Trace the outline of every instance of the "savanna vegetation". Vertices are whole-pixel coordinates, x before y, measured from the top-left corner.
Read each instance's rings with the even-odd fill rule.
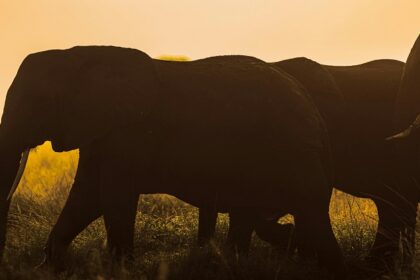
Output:
[[[219,215],[216,240],[205,248],[196,248],[195,241],[198,222],[198,214],[197,209],[167,195],[145,195],[140,198],[136,223],[135,248],[135,262],[121,267],[112,267],[106,249],[106,236],[103,221],[99,219],[82,232],[73,243],[68,256],[68,270],[57,275],[50,271],[34,268],[43,258],[43,248],[49,233],[59,214],[65,201],[77,168],[78,152],[56,153],[52,151],[50,143],[46,143],[32,151],[23,179],[13,200],[9,217],[9,229],[4,261],[0,271],[0,279],[318,279],[322,278],[315,265],[306,264],[302,266],[297,259],[287,259],[285,255],[254,236],[251,252],[247,259],[225,254],[222,246],[227,229],[228,219],[226,215]],[[355,198],[340,192],[335,191],[330,210],[335,233],[343,250],[349,267],[351,279],[362,279],[369,273],[363,259],[373,241],[377,223],[376,210],[372,202],[368,200]],[[398,270],[390,269],[387,279],[402,279]]]

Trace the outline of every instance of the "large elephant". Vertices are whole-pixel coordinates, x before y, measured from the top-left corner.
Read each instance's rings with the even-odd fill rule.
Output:
[[[397,95],[394,126],[394,132],[400,132],[387,139],[394,142],[396,150],[397,161],[402,171],[405,176],[405,180],[397,191],[402,194],[407,206],[403,208],[402,217],[402,223],[407,226],[404,235],[407,241],[405,249],[408,253],[408,261],[414,261],[409,257],[415,255],[415,230],[417,205],[420,200],[420,189],[419,185],[420,179],[420,146],[420,137],[419,133],[420,123],[420,35],[419,35],[408,57],[404,70],[398,95]]]
[[[399,159],[401,152],[396,151],[394,145],[385,139],[395,131],[393,127],[395,106],[404,63],[393,60],[378,60],[355,66],[332,66],[322,65],[306,58],[296,58],[273,63],[275,67],[284,71],[298,80],[312,97],[319,110],[326,122],[331,140],[335,176],[334,187],[353,195],[372,199],[376,204],[379,215],[379,224],[375,241],[371,250],[371,256],[376,260],[381,259],[390,262],[398,251],[400,240],[405,244],[404,252],[408,255],[412,253],[414,246],[413,231],[415,227],[417,205],[419,197],[419,189],[414,178],[418,179],[418,155],[415,149],[418,142],[413,139],[410,149],[405,148],[405,158],[403,165]],[[399,99],[399,115],[404,114],[405,122],[397,124],[398,129],[402,129],[412,121],[418,112],[411,107],[417,108],[415,86],[411,85],[416,79],[412,76],[410,83],[412,96]],[[235,223],[230,226],[239,227],[232,232],[239,232],[232,243],[249,244],[252,228],[250,219],[244,219],[251,214],[245,210],[242,214],[235,212],[234,220],[243,219],[241,228]],[[206,234],[204,229],[213,229],[215,218],[210,218],[209,209],[200,209],[200,222],[199,235],[210,238],[211,234]],[[266,231],[278,232],[280,226],[268,226],[264,224],[264,239],[270,241],[273,237]],[[401,96],[405,93],[407,86],[403,83]],[[261,222],[254,221],[255,225],[261,226]],[[256,228],[257,234],[261,231]]]
[[[320,262],[337,275],[344,271],[341,254],[331,228],[328,212],[331,190],[330,157],[327,131],[316,108],[301,86],[285,73],[255,58],[238,56],[217,57],[189,62],[166,62],[154,60],[139,50],[110,47],[77,47],[67,50],[54,50],[29,55],[22,64],[8,92],[0,129],[1,205],[0,240],[4,248],[6,218],[9,204],[8,195],[20,178],[14,179],[17,172],[21,153],[51,139],[55,152],[80,148],[80,160],[75,182],[65,206],[49,238],[46,256],[51,260],[60,258],[74,237],[92,221],[103,213],[107,231],[109,248],[118,256],[131,251],[133,244],[133,228],[138,196],[142,193],[169,193],[199,207],[213,206],[220,212],[239,207],[254,208],[263,211],[285,210],[296,215],[303,230],[314,233],[303,245],[317,252]]]

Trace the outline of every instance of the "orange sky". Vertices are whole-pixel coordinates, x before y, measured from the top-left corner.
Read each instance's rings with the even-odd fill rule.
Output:
[[[186,55],[193,59],[220,54],[247,54],[271,61],[298,56],[306,56],[323,63],[334,64],[355,64],[378,58],[392,58],[405,60],[413,43],[420,31],[420,0],[354,0],[350,1],[338,0],[253,0],[83,0],[61,1],[53,0],[0,0],[0,113],[3,106],[4,97],[21,61],[28,53],[55,48],[66,48],[76,45],[104,44],[132,47],[143,50],[152,56],[167,54]]]

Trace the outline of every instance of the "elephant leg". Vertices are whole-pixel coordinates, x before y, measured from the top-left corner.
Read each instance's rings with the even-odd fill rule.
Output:
[[[296,214],[295,218],[297,246],[299,254],[304,260],[312,259],[317,256],[321,267],[325,268],[334,275],[335,279],[344,279],[346,271],[343,260],[342,254],[335,237],[332,229],[328,212],[318,212],[315,210],[316,213],[306,214],[304,213]]]
[[[241,209],[235,209],[229,212],[229,228],[227,240],[228,247],[241,254],[246,254],[249,252],[250,244],[252,236],[252,232],[254,231],[256,218],[256,212],[252,210],[240,208]]]
[[[294,232],[295,228],[293,224],[281,224],[277,223],[277,219],[271,220],[267,220],[261,219],[256,223],[255,231],[258,237],[263,240],[269,243],[279,249],[286,251],[288,255],[292,255],[296,248],[296,241]]]
[[[320,217],[318,226],[314,225],[316,234],[318,240],[317,253],[321,266],[324,266],[334,273],[339,279],[343,279],[340,277],[345,273],[345,269],[342,255],[341,250],[338,244],[332,229],[328,211]]]
[[[299,256],[305,260],[314,259],[316,256],[316,249],[314,244],[312,241],[313,237],[312,232],[312,224],[308,223],[308,219],[298,214],[295,215],[295,220],[296,244]]]
[[[199,246],[202,246],[209,242],[214,236],[216,224],[217,222],[217,213],[214,208],[215,207],[201,207],[200,206],[199,211],[198,237],[197,240]]]
[[[63,210],[60,215],[49,236],[45,249],[46,256],[45,259],[45,264],[56,266],[62,266],[62,260],[67,249],[70,244],[75,237],[93,221],[99,217],[102,213],[98,196],[98,175],[96,165],[89,152],[80,149],[80,158],[77,172],[75,180]]]
[[[378,215],[378,227],[374,243],[372,246],[370,253],[370,258],[375,261],[382,260],[387,260],[388,264],[398,252],[399,248],[400,232],[403,225],[400,220],[396,213],[393,205],[384,201],[374,200],[377,207]]]
[[[405,273],[408,279],[414,279],[415,277],[414,273],[415,273],[414,267],[415,261],[415,254],[416,250],[415,245],[416,222],[417,214],[417,210],[416,208],[411,211],[411,215],[408,216],[404,230],[401,234],[402,240],[402,264],[401,271]]]
[[[139,195],[134,189],[133,183],[130,180],[129,173],[119,172],[116,170],[105,168],[103,172],[101,180],[101,204],[103,208],[104,220],[107,233],[108,248],[114,259],[120,261],[126,258],[131,259],[133,255],[134,228],[137,211],[137,207]]]
[[[114,197],[114,203],[106,203],[104,206],[104,219],[107,232],[108,247],[111,253],[118,262],[124,258],[132,259],[133,255],[134,228],[137,211],[138,196],[134,198],[127,196],[118,198],[118,203]]]
[[[382,267],[386,269],[393,268],[399,255],[400,249],[400,244],[402,245],[401,250],[401,271],[410,274],[410,271],[413,271],[413,263],[415,251],[415,233],[417,209],[416,208],[416,203],[410,203],[407,201],[391,203],[382,201],[375,201],[377,206],[379,219],[378,224],[378,229],[376,235],[374,244],[373,244],[368,258],[372,265]]]
[[[295,217],[298,250],[301,255],[311,257],[316,253],[320,266],[326,269],[336,279],[345,279],[346,270],[341,250],[335,237],[333,232],[329,215],[329,207],[332,189],[327,179],[325,169],[317,153],[309,153],[302,156],[299,160],[299,167],[303,170],[305,175],[302,179],[302,187],[305,192],[301,194],[301,202],[303,205],[299,206],[294,213]],[[304,204],[302,201],[308,201]]]
[[[401,257],[401,270],[408,279],[413,279],[414,277],[415,251],[416,253],[415,244],[416,221],[417,219],[417,201],[406,201],[401,207],[402,211],[401,212],[403,226],[401,232],[401,248],[402,252]]]

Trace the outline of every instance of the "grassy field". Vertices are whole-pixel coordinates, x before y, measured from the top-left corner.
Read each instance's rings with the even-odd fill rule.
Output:
[[[216,241],[204,248],[195,248],[195,242],[198,220],[197,209],[167,195],[149,195],[141,197],[136,224],[135,247],[135,263],[128,266],[112,268],[106,249],[106,242],[104,226],[101,219],[90,225],[73,243],[68,255],[69,268],[66,272],[56,275],[48,271],[33,269],[42,259],[42,250],[52,226],[55,222],[65,201],[77,167],[77,151],[58,154],[52,152],[50,145],[46,144],[32,152],[23,179],[13,200],[9,217],[9,229],[4,261],[0,269],[0,279],[188,279],[322,279],[322,275],[313,264],[300,265],[295,259],[288,259],[267,244],[254,237],[251,252],[248,258],[227,257],[223,252],[222,245],[225,238],[228,220],[226,215],[219,215]],[[358,199],[335,191],[330,210],[332,216],[334,231],[344,252],[350,273],[350,279],[364,279],[367,272],[363,259],[372,243],[377,224],[376,207],[368,200]],[[384,279],[402,279],[397,272],[391,271]]]

